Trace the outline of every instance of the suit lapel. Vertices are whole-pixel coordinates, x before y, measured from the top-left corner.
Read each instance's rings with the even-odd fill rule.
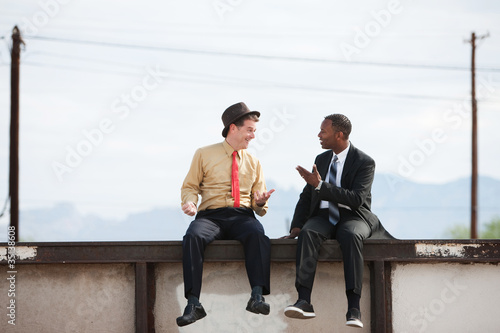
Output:
[[[356,159],[354,156],[356,155],[356,148],[351,144],[345,161],[341,177],[341,186],[344,187],[344,182],[346,179],[350,171],[351,170]]]
[[[318,172],[319,172],[322,179],[325,180],[328,172],[329,165],[333,155],[333,151],[331,150],[330,149],[326,155],[325,153],[325,160],[323,161],[321,161],[320,165],[317,165]]]

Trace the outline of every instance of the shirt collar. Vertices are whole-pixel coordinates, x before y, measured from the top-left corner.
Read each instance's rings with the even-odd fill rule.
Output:
[[[228,144],[228,143],[225,139],[222,144],[225,151],[228,156],[232,156],[233,152],[235,151],[232,146]],[[238,156],[241,157],[241,155],[240,151],[237,151]]]
[[[339,164],[340,163],[344,163],[348,153],[350,146],[350,142],[349,140],[348,147],[338,154],[337,155]],[[335,154],[333,151],[332,160],[335,155]]]

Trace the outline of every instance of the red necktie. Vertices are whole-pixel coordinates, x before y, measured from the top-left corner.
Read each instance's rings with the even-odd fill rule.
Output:
[[[239,175],[237,158],[237,151],[234,151],[232,155],[233,155],[232,168],[232,180],[231,178],[232,184],[231,182],[232,190],[232,195],[234,199],[234,207],[240,207],[240,196],[239,179]]]

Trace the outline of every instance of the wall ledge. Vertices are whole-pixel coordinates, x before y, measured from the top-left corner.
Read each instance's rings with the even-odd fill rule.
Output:
[[[173,262],[182,262],[182,241],[146,241],[144,242],[18,242],[14,247],[16,264],[51,263],[123,263],[146,262],[150,263]],[[500,239],[486,240],[441,240],[366,240],[364,248],[365,261],[431,262],[436,261],[483,262],[500,263]],[[205,261],[242,261],[244,257],[243,248],[238,241],[219,240],[212,243],[206,248]],[[271,260],[280,262],[295,261],[296,245],[296,240],[271,239]],[[322,247],[319,260],[324,261],[341,261],[341,252],[338,242],[334,240],[327,240]],[[7,243],[0,243],[0,264],[6,265],[8,257],[12,250]]]

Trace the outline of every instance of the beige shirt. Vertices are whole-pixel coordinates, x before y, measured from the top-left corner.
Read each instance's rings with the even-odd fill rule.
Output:
[[[234,199],[231,194],[232,154],[234,150],[225,140],[223,142],[200,148],[195,152],[190,169],[183,183],[181,190],[182,205],[188,202],[198,203],[198,195],[201,195],[201,202],[198,208],[198,211],[234,206]],[[239,171],[240,199],[240,206],[253,209],[260,216],[265,216],[268,207],[267,203],[262,207],[257,206],[252,194],[258,191],[262,193],[266,191],[266,187],[262,168],[258,159],[248,153],[246,149],[240,149],[237,156]]]

